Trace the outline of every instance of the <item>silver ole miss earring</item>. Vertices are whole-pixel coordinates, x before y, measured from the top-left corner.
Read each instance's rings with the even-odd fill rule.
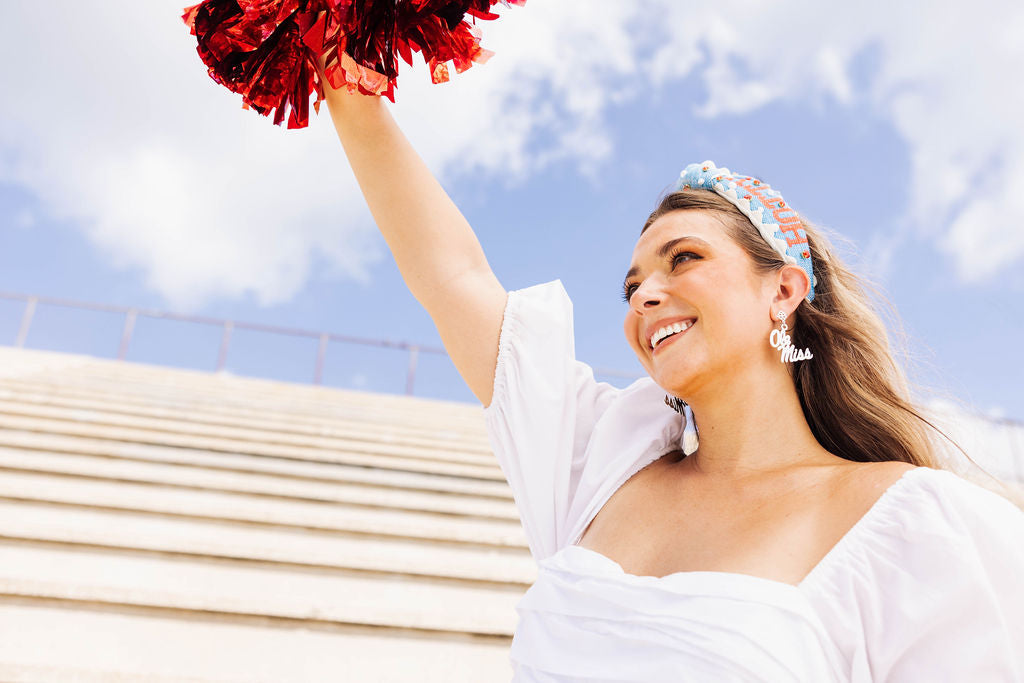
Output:
[[[770,334],[769,338],[769,342],[772,347],[780,350],[780,362],[794,362],[814,358],[809,348],[798,350],[792,345],[791,337],[787,334],[788,326],[785,322],[787,315],[784,310],[779,310],[776,314],[777,319],[781,322],[781,329],[773,329]]]

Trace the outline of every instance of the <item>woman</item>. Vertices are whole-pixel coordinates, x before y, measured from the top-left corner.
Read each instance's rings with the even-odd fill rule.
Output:
[[[517,681],[1024,681],[1024,599],[1017,583],[1024,570],[1024,512],[1000,496],[939,467],[932,453],[930,427],[909,406],[898,369],[889,356],[883,327],[825,240],[760,183],[709,164],[690,166],[644,226],[627,268],[625,337],[650,375],[621,390],[595,381],[589,367],[573,358],[572,305],[559,281],[506,293],[492,272],[471,228],[397,128],[382,99],[326,88],[330,115],[366,199],[411,292],[430,314],[456,367],[482,405],[495,454],[512,488],[539,575],[517,606],[520,618],[510,654]]]

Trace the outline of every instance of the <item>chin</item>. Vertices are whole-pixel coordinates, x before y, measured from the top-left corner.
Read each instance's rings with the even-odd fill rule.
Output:
[[[680,376],[676,373],[666,376],[664,372],[656,376],[652,375],[654,382],[668,393],[685,401],[689,402],[689,398],[693,384],[690,378]]]
[[[649,373],[653,381],[671,395],[688,402],[694,392],[695,388],[707,382],[707,373],[701,368],[701,364],[688,359],[685,363],[678,363],[667,367],[663,366],[659,368],[653,373]]]

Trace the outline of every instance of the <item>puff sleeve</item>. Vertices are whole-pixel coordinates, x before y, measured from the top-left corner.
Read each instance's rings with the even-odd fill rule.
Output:
[[[919,495],[922,512],[901,528],[904,549],[900,562],[886,573],[889,580],[877,588],[887,597],[877,605],[880,622],[874,626],[869,648],[873,681],[903,683],[918,681],[994,681],[1024,683],[1024,512],[1007,499],[950,471],[936,471]]]
[[[532,556],[538,561],[555,553],[568,532],[568,515],[580,479],[588,441],[597,421],[620,390],[606,383],[596,382],[589,366],[575,359],[572,304],[560,280],[509,292],[501,328],[492,400],[484,412],[489,442],[512,491]]]

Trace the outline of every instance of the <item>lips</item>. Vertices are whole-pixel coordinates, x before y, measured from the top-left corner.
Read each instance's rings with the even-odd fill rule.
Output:
[[[648,349],[653,350],[662,344],[666,340],[676,335],[684,333],[691,326],[696,323],[697,318],[691,316],[660,320],[646,329],[646,336]]]
[[[663,348],[670,345],[688,332],[689,328],[677,333],[675,333],[663,339],[652,351],[652,356],[657,354]]]

